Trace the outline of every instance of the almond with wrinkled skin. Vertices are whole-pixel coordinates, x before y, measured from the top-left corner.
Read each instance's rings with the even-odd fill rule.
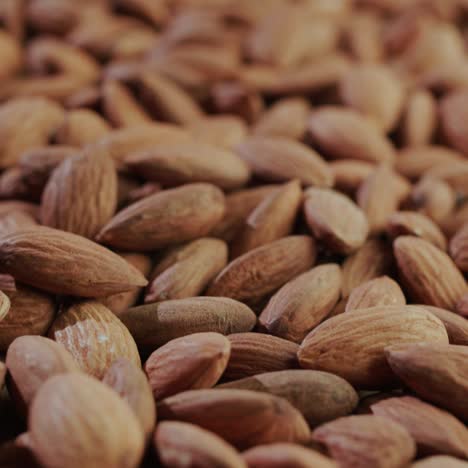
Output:
[[[136,286],[144,286],[148,283],[141,273],[116,254],[105,248],[89,240],[74,234],[46,227],[34,227],[0,239],[0,256],[3,271],[11,274],[18,280],[50,292],[88,297],[98,297],[129,290]],[[60,265],[60,275],[57,275],[57,265]]]
[[[124,160],[125,165],[132,171],[147,180],[158,182],[165,186],[175,186],[183,184],[202,182],[211,183],[225,190],[231,190],[239,188],[245,185],[249,179],[250,173],[248,166],[239,156],[227,149],[220,148],[206,143],[194,141],[175,143],[168,145],[156,145],[152,148],[131,154]]]
[[[237,300],[250,302],[257,300],[274,291],[293,278],[311,267],[315,263],[316,252],[315,241],[309,236],[289,236],[256,248],[237,258],[226,266],[213,281],[207,291],[207,295],[229,297]]]
[[[349,109],[329,106],[324,106],[312,113],[308,123],[308,132],[313,142],[322,150],[324,154],[334,159],[356,159],[374,163],[385,162],[393,162],[395,155],[395,151],[392,145],[371,121],[357,112]]]
[[[417,444],[418,450],[422,453],[453,455],[457,457],[468,458],[468,430],[462,423],[449,413],[411,396],[386,399],[371,406],[372,412],[378,416],[397,422],[406,428]]]
[[[333,458],[337,461],[341,468],[401,468],[407,465],[414,458],[416,450],[415,443],[406,429],[396,422],[375,415],[355,415],[341,418],[323,425],[316,429],[313,433],[314,439],[324,444]]]
[[[28,424],[33,450],[40,463],[51,468],[67,467],[72,468],[86,467],[95,468],[106,466],[121,466],[136,467],[142,459],[144,448],[144,435],[139,423],[129,406],[116,393],[103,383],[80,373],[70,373],[52,377],[42,386],[32,404]],[[54,416],[51,420],[51,408],[54,408]]]
[[[276,444],[262,445],[253,448],[243,453],[243,457],[249,468],[282,468],[286,467],[305,468],[336,468],[337,466],[334,461],[317,452],[299,445],[287,443],[274,443]]]
[[[225,210],[224,196],[220,189],[210,184],[190,184],[177,188],[162,191],[141,200],[129,206],[116,214],[97,236],[98,241],[105,243],[113,247],[138,251],[153,250],[201,237],[209,233],[216,224],[221,220]]]
[[[333,175],[326,162],[314,150],[299,142],[285,137],[261,136],[252,136],[236,147],[236,152],[245,160],[252,170],[253,174],[264,180],[274,182],[282,182],[297,178],[305,186],[312,185],[316,186],[329,187],[333,185]]]
[[[394,252],[397,262],[399,272],[405,285],[413,299],[418,302],[454,311],[457,300],[467,291],[466,281],[449,256],[426,240],[410,236],[400,236],[394,242]]]
[[[452,312],[447,310],[432,306],[423,306],[429,311],[438,317],[443,322],[448,334],[450,344],[459,345],[468,345],[468,320],[464,317],[468,316],[468,307],[465,312],[460,307],[460,300],[457,306],[457,313]],[[466,298],[468,301],[468,294]]]
[[[39,389],[45,381],[54,375],[70,372],[79,372],[80,370],[72,356],[63,346],[50,339],[41,336],[25,335],[15,339],[11,344],[8,349],[6,357],[6,365],[10,376],[9,385],[10,393],[22,414],[27,415],[27,409],[32,402]]]
[[[66,159],[57,167],[51,175],[45,187],[42,195],[40,216],[42,224],[90,238],[94,237],[99,231],[113,216],[117,206],[117,175],[114,163],[105,152],[84,150],[84,152]],[[75,196],[79,189],[80,197]]]
[[[200,427],[189,423],[173,421],[164,421],[158,425],[157,429],[154,436],[154,443],[163,466],[175,468],[184,468],[191,466],[201,468],[210,468],[214,466],[221,468],[246,468],[247,466],[235,449],[221,438],[215,434]]]
[[[450,254],[458,268],[465,273],[468,272],[468,223],[465,223],[457,232],[451,239],[449,248]]]
[[[336,304],[340,296],[341,284],[341,270],[337,264],[324,264],[316,267],[307,272],[303,273],[284,285],[270,300],[265,308],[259,316],[259,322],[269,333],[297,343],[301,342],[309,332],[325,318]]]
[[[129,405],[136,415],[147,438],[151,437],[156,421],[156,408],[150,386],[146,377],[141,368],[125,358],[117,358],[107,370],[103,377],[102,382],[106,384],[122,397]]]
[[[231,344],[228,338],[218,333],[206,332],[191,334],[172,340],[152,353],[146,362],[144,367],[155,399],[160,400],[187,390],[209,388],[215,385],[225,370],[231,351]]]
[[[230,380],[241,379],[245,377],[253,376],[261,373],[278,371],[296,368],[298,365],[296,356],[298,349],[298,345],[287,340],[270,335],[250,332],[252,333],[241,333],[233,334],[228,336],[231,346],[231,353],[223,377]]]
[[[467,374],[467,365],[468,347],[464,346],[435,343],[408,343],[387,347],[385,351],[387,360],[393,371],[400,379],[420,397],[450,411],[454,415],[464,421],[468,421],[468,406],[466,398],[466,392],[468,387]]]
[[[128,358],[134,364],[141,367],[140,357],[134,340],[126,327],[112,312],[99,302],[93,301],[82,301],[65,308],[61,314],[54,321],[49,331],[49,336],[62,345],[69,351],[82,370],[98,378],[102,378],[115,359],[122,357]]]
[[[459,151],[465,154],[468,154],[468,141],[466,137],[466,123],[468,116],[466,109],[468,101],[468,93],[462,89],[446,96],[442,100],[440,104],[440,117],[442,130],[450,145]]]
[[[386,361],[384,348],[394,344],[427,341],[433,343],[448,343],[448,337],[443,323],[435,316],[421,307],[411,306],[382,306],[357,310],[351,313],[346,313],[330,318],[309,333],[300,346],[298,357],[301,367],[331,372],[342,377],[356,387],[364,389],[376,389],[395,384],[397,380]]]
[[[263,393],[244,390],[221,389],[195,390],[183,392],[162,401],[158,406],[158,414],[162,420],[177,420],[196,424],[215,433],[239,449],[246,449],[264,443],[283,442],[302,442],[308,439],[310,435],[310,431],[305,421],[299,412],[284,399]]]
[[[438,468],[443,466],[445,468],[468,468],[468,462],[463,461],[457,458],[449,456],[440,455],[438,456],[433,456],[425,458],[411,465],[411,468]]]
[[[276,189],[274,193],[265,197],[255,208],[249,215],[232,244],[230,252],[232,259],[260,246],[284,237],[290,234],[293,228],[299,206],[302,200],[302,193],[300,184],[298,180],[294,180]]]
[[[369,226],[365,214],[354,202],[344,195],[338,192],[331,190],[315,188],[309,188],[305,193],[304,210],[307,223],[316,238],[322,242],[333,252],[341,254],[349,254],[356,250],[363,245],[367,237],[369,230]]]
[[[410,235],[422,238],[430,242],[440,249],[445,251],[447,246],[447,241],[444,235],[438,226],[428,217],[422,214],[409,211],[399,211],[394,213],[388,218],[387,225],[387,232],[390,238],[394,239],[400,236]]]
[[[205,332],[215,332],[227,335],[234,333],[251,331],[257,321],[255,315],[249,307],[237,301],[224,297],[197,297],[184,299],[166,301],[130,308],[119,317],[128,328],[140,348],[148,351],[152,351],[174,339],[194,333]]]
[[[18,283],[16,283],[16,287],[11,290],[7,290],[2,284],[3,291],[8,297],[10,301],[10,307],[8,313],[0,322],[0,351],[6,352],[11,343],[18,337],[25,335],[42,335],[46,333],[55,315],[55,304],[52,297],[43,292]]]
[[[6,317],[10,310],[11,306],[10,298],[4,293],[5,292],[0,291],[0,322]]]
[[[382,276],[368,281],[353,289],[347,302],[345,311],[347,312],[358,309],[362,309],[380,306],[403,306],[407,303],[405,297],[399,285],[393,280],[387,276]]]
[[[333,374],[319,371],[294,369],[260,374],[220,385],[218,388],[249,390],[269,393],[287,400],[299,410],[311,427],[315,427],[323,423],[351,413],[355,408],[358,402],[358,395],[351,385],[343,379]]]

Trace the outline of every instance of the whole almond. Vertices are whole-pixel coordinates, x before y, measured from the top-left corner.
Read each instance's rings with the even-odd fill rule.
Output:
[[[354,204],[354,202],[344,195],[332,190],[314,188],[310,188],[305,193],[304,212],[307,223],[316,238],[322,242],[333,252],[341,254],[348,254],[353,252],[363,245],[367,237],[369,230],[369,226],[364,212]]]
[[[105,226],[97,236],[98,240],[113,247],[138,251],[152,250],[194,239],[208,234],[221,219],[225,209],[223,193],[215,186],[208,184],[189,184],[181,187],[163,191],[145,198],[129,206],[121,211]]]
[[[319,371],[293,369],[259,374],[220,385],[219,388],[249,390],[268,393],[288,400],[293,406],[299,410],[311,427],[315,427],[323,423],[351,413],[355,408],[358,402],[358,395],[350,384],[336,375]]]
[[[142,367],[135,342],[126,327],[112,312],[99,302],[93,301],[82,301],[65,308],[53,323],[49,331],[49,336],[62,345],[69,351],[81,369],[86,372],[101,379],[107,370],[117,358],[122,357],[127,358],[136,365]]]
[[[331,161],[329,165],[334,174],[335,184],[335,189],[350,195],[350,196],[354,196],[355,193],[364,180],[372,173],[375,167],[374,163],[351,159],[343,159],[341,160]]]
[[[299,412],[284,399],[263,393],[244,390],[224,389],[207,389],[186,391],[165,399],[158,406],[158,414],[162,420],[177,420],[191,423],[213,432],[239,449],[246,449],[264,443],[283,442],[304,442],[310,435],[310,431],[305,421]]]
[[[206,332],[190,334],[170,341],[152,353],[146,362],[144,367],[155,399],[159,400],[187,390],[209,388],[215,385],[225,370],[231,351],[231,344],[229,339],[218,333]]]
[[[198,297],[176,300],[170,300],[131,308],[119,316],[128,329],[140,348],[150,352],[174,339],[194,333],[205,332],[215,332],[227,335],[232,333],[245,332],[252,330],[256,322],[255,314],[246,305],[234,300],[224,297]]]
[[[337,264],[324,264],[316,267],[307,272],[303,273],[284,285],[270,300],[260,315],[259,322],[269,333],[297,343],[301,342],[308,333],[328,315],[339,299],[341,287],[341,270]]]
[[[468,272],[468,223],[465,223],[457,232],[451,240],[450,243],[450,254],[458,268],[465,273]]]
[[[246,464],[234,448],[217,435],[198,426],[184,422],[172,421],[164,421],[158,425],[157,429],[154,436],[154,443],[160,459],[164,466],[170,466],[174,468],[183,468],[187,466],[196,466],[200,468],[209,468],[215,466],[222,468],[247,468]]]
[[[466,369],[467,365],[468,347],[432,342],[434,343],[410,343],[391,346],[385,349],[388,362],[393,372],[420,397],[450,411],[455,416],[464,421],[468,421],[468,405],[465,397],[468,385]]]
[[[303,144],[289,138],[265,136],[252,136],[236,147],[236,151],[249,165],[254,175],[264,180],[274,182],[282,182],[297,178],[304,186],[312,185],[316,186],[329,187],[333,184],[333,175],[326,162],[312,149]]]
[[[315,261],[315,243],[311,237],[305,236],[289,236],[254,249],[239,257],[227,265],[213,281],[207,291],[207,295],[216,296],[224,296],[243,301],[255,301],[274,291],[293,278],[311,267]]]
[[[396,379],[385,359],[384,348],[394,344],[427,341],[433,343],[448,343],[447,333],[443,324],[438,318],[421,307],[410,306],[383,306],[357,310],[351,313],[346,313],[330,318],[309,333],[300,346],[298,357],[301,367],[335,373],[348,381],[354,386],[365,389],[378,389],[395,383]],[[335,343],[341,343],[338,348]]]
[[[3,271],[12,274],[17,280],[50,292],[88,297],[95,297],[104,296],[123,291],[129,290],[136,286],[144,286],[148,283],[141,273],[116,254],[105,248],[89,240],[74,234],[46,227],[37,227],[30,229],[24,230],[0,239],[0,256]],[[57,265],[60,265],[60,275],[57,274]]]
[[[416,450],[414,442],[407,430],[399,424],[390,420],[375,415],[355,415],[341,418],[323,425],[316,429],[313,433],[314,439],[325,445],[331,455],[338,463],[340,467],[346,468],[350,467],[363,468],[394,468],[406,466],[414,458]]]
[[[378,416],[397,422],[406,428],[417,444],[418,450],[422,453],[453,455],[457,457],[468,458],[468,429],[458,420],[448,412],[441,410],[414,397],[407,396],[398,398],[392,398],[381,401],[371,406],[372,412]]]
[[[468,95],[465,90],[460,90],[446,96],[440,103],[440,114],[442,130],[450,145],[462,153],[467,154],[468,152],[468,142],[465,135],[466,129],[465,125],[466,119],[466,104],[468,101]]]
[[[398,283],[386,276],[383,276],[366,282],[352,290],[346,305],[346,312],[354,310],[380,306],[403,306],[407,303],[405,297]]]
[[[461,273],[448,255],[434,246],[428,241],[411,236],[400,236],[394,242],[394,251],[400,275],[410,294],[415,301],[429,305],[454,310],[457,300],[467,291],[467,285]]]
[[[222,240],[210,238],[201,238],[179,247],[170,249],[157,265],[151,275],[153,278],[147,288],[145,296],[145,303],[148,303],[171,299],[180,299],[188,297],[198,296],[210,282],[227,264],[228,248]]]
[[[468,345],[468,320],[461,315],[464,315],[457,305],[457,311],[460,315],[450,311],[436,307],[430,306],[423,306],[429,311],[438,317],[443,322],[448,334],[450,344],[461,345]]]

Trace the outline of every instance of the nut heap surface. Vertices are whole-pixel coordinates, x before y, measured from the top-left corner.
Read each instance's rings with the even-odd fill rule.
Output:
[[[468,0],[0,0],[0,468],[468,468]]]

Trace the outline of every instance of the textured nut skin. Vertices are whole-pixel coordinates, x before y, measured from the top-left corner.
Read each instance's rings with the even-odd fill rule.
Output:
[[[448,334],[450,344],[461,345],[468,345],[468,321],[462,316],[460,316],[453,312],[433,306],[424,306],[427,310],[435,315],[443,322]],[[457,311],[461,314],[460,310]]]

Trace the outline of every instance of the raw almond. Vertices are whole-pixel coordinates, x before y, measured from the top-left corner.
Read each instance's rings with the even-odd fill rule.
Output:
[[[456,312],[458,313],[464,317],[468,317],[468,293],[465,293],[459,300],[456,305]]]
[[[350,195],[350,196],[354,196],[355,193],[364,180],[373,172],[375,165],[369,162],[351,159],[343,159],[343,160],[330,161],[329,165],[334,175],[335,183],[335,189]]]
[[[442,130],[450,145],[462,153],[467,154],[468,152],[468,141],[466,138],[466,122],[468,115],[466,112],[466,105],[468,102],[468,93],[464,90],[460,90],[445,96],[440,103],[440,114]]]
[[[450,344],[459,345],[468,345],[468,320],[465,318],[460,316],[456,313],[436,307],[430,306],[423,306],[429,311],[438,317],[443,323],[446,328],[448,335]],[[460,301],[457,305],[457,312],[462,315],[468,315],[468,310],[465,314],[461,313],[464,312],[458,308]]]
[[[468,223],[465,223],[458,231],[450,241],[450,254],[458,268],[465,273],[468,272]]]
[[[440,455],[438,456],[433,456],[425,458],[411,465],[411,468],[438,468],[442,466],[445,468],[468,468],[468,463],[457,458],[449,456]]]

